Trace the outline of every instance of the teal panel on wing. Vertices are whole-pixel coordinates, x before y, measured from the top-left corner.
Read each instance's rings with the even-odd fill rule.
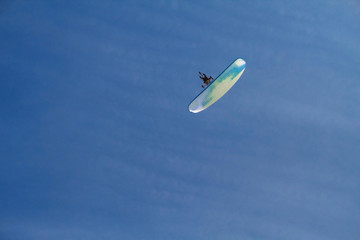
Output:
[[[223,71],[215,80],[196,97],[189,105],[189,112],[197,113],[207,108],[221,98],[225,93],[231,89],[231,88],[237,81],[245,70],[246,63],[243,59],[238,58]]]

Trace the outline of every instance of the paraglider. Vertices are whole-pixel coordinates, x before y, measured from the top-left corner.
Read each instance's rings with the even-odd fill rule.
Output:
[[[199,78],[203,80],[204,84],[203,86],[202,84],[202,88],[204,88],[208,85],[214,80],[212,76],[208,77],[206,77],[208,76],[204,73],[199,72]]]
[[[204,90],[196,97],[193,100],[189,105],[188,108],[190,112],[197,113],[202,111],[210,106],[218,100],[231,89],[243,73],[245,69],[246,63],[242,58],[238,58],[223,71],[216,79],[212,81],[205,75],[208,84]],[[205,80],[202,78],[205,84]]]

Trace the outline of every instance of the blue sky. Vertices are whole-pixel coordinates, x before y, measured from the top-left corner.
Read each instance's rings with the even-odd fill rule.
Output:
[[[93,1],[70,2],[56,1],[7,1],[0,4],[0,164],[0,239],[278,239],[360,239],[360,67],[360,5],[356,0],[334,1],[149,1]],[[220,100],[204,112],[193,114],[187,111],[188,104],[202,89],[196,72],[201,71],[215,77],[238,56],[247,61],[247,67],[239,82]]]

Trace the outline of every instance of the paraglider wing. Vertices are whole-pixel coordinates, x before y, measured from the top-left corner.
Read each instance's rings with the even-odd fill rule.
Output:
[[[197,113],[202,111],[210,106],[222,97],[225,93],[231,89],[231,88],[237,81],[245,70],[246,63],[242,58],[238,58],[231,64],[206,88],[190,103],[188,108],[190,112]]]

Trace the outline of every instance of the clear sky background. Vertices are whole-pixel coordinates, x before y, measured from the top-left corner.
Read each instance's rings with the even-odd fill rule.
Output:
[[[0,239],[95,239],[157,240],[161,239],[228,240],[248,239],[301,240],[356,240],[360,238],[360,4],[357,0],[279,1],[222,1],[218,0],[92,1],[0,1]],[[187,111],[188,103],[202,90],[198,70],[215,77],[238,56],[247,61],[247,68],[239,81],[223,98],[203,112],[195,115]]]

